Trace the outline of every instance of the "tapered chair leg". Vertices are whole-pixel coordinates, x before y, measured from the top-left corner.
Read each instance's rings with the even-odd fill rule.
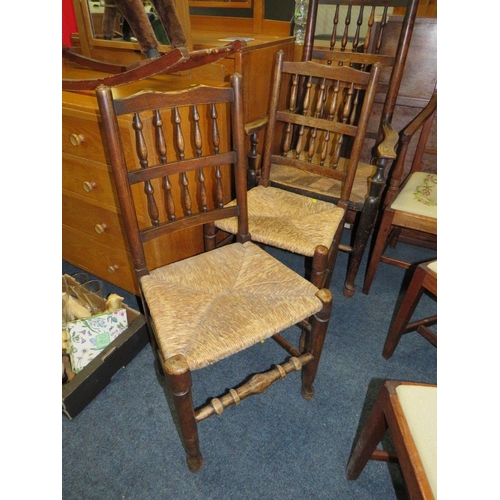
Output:
[[[382,440],[387,431],[388,427],[385,416],[384,409],[388,403],[389,395],[384,385],[380,391],[366,423],[361,433],[347,465],[347,478],[350,480],[356,480],[359,476],[375,451],[378,445]]]
[[[406,331],[407,327],[424,291],[423,283],[427,273],[424,267],[418,265],[415,270],[402,302],[392,324],[389,329],[384,346],[382,354],[385,359],[389,359],[397,346],[401,337]]]
[[[203,467],[203,458],[200,452],[197,425],[192,399],[191,389],[192,385],[191,374],[185,357],[181,355],[174,355],[165,362],[164,367],[166,375],[167,383],[172,394],[180,428],[181,437],[186,454],[186,459],[188,467],[191,472],[197,472]]]
[[[382,219],[376,237],[369,260],[362,289],[362,294],[368,294],[370,289],[382,255],[386,248],[388,237],[391,229],[394,216],[394,212],[387,208],[383,213]]]
[[[311,331],[306,333],[306,350],[313,354],[314,359],[302,368],[302,389],[301,393],[304,398],[310,400],[314,395],[314,390],[313,386],[322,352],[324,341],[330,318],[332,305],[332,295],[330,291],[326,289],[321,289],[316,294],[323,304],[323,308],[311,318]]]

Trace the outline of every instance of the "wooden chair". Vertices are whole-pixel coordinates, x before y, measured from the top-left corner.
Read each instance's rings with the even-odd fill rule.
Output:
[[[384,131],[391,123],[402,78],[418,6],[418,0],[310,0],[302,61],[314,60],[332,66],[339,65],[350,66],[365,71],[370,69],[373,64],[379,63],[383,66],[375,101],[383,106],[373,131],[368,128],[366,138],[374,141],[373,152],[377,151],[384,138]],[[350,245],[340,245],[340,249],[349,253],[349,260],[343,293],[350,298],[355,292],[355,280],[371,233],[377,217],[381,199],[386,183],[386,175],[391,163],[389,159],[377,160],[377,153],[367,154],[363,151],[360,158],[367,157],[365,161],[360,161],[356,173],[356,180],[350,197],[347,221],[352,226],[352,235]],[[272,185],[308,196],[335,203],[339,200],[337,191],[329,178],[328,169],[299,172],[295,166],[272,166],[270,176]],[[331,19],[331,32],[327,41],[323,42],[314,39],[318,20],[318,4],[326,4],[334,7]],[[406,8],[399,36],[394,39],[394,32],[387,27],[392,11],[399,8]],[[353,111],[346,122],[353,125],[359,116],[355,109],[362,104],[362,92],[357,90],[354,100]],[[386,31],[391,34],[385,38]]]
[[[252,395],[262,392],[272,383],[293,371],[302,371],[302,397],[310,399],[331,311],[331,293],[327,290],[320,290],[252,243],[248,228],[241,75],[233,75],[230,87],[197,86],[183,91],[161,92],[144,91],[126,98],[114,98],[110,87],[100,86],[96,91],[121,211],[148,324],[152,333],[151,339],[173,400],[189,469],[195,472],[202,467],[203,459],[199,446],[197,423]],[[292,357],[268,371],[255,375],[246,382],[196,410],[193,404],[191,373],[257,344],[263,349],[262,340],[272,337]],[[144,247],[153,244],[157,258],[170,250],[169,234],[182,230],[188,239],[193,237],[192,227],[204,227],[206,251],[193,257],[155,268],[155,262],[146,262]],[[215,248],[214,221],[225,217],[235,217],[238,221],[237,243]],[[301,353],[279,333],[296,324],[306,333],[305,350]],[[224,200],[231,200],[231,174],[234,174],[237,204],[224,209]],[[136,215],[136,207],[147,206],[150,220]],[[171,188],[174,182],[182,185],[181,194],[173,197]]]
[[[382,354],[385,359],[389,359],[397,346],[402,335],[415,331],[421,335],[433,345],[437,348],[437,335],[427,327],[437,324],[437,315],[409,323],[425,289],[437,297],[437,260],[429,262],[420,264],[415,270],[412,277],[401,304],[389,330],[387,335]]]
[[[410,500],[432,500],[437,498],[437,385],[395,381],[386,381],[381,389],[349,460],[347,468],[347,479],[352,480],[357,479],[369,460],[390,461],[398,462],[402,472]],[[395,454],[376,448],[388,430],[390,434],[395,448]]]
[[[376,63],[369,73],[346,67],[331,67],[313,62],[285,62],[282,50],[276,54],[276,58],[262,159],[262,167],[258,185],[248,191],[248,199],[250,232],[254,241],[279,248],[302,255],[312,260],[309,280],[319,288],[329,286],[355,181],[355,174],[381,67]],[[329,173],[325,181],[332,186],[339,201],[335,204],[276,187],[270,175],[271,170],[290,166],[297,168],[299,174],[325,170]],[[346,123],[354,105],[354,94],[361,88],[365,94],[357,126]],[[217,222],[217,228],[236,235],[237,223],[235,218]],[[395,152],[389,146],[379,149],[381,161],[395,156]],[[346,158],[340,156],[340,149],[348,143],[350,147],[350,156]],[[298,98],[299,84],[303,80],[306,91],[302,99]],[[288,102],[281,99],[285,89],[289,89]],[[392,135],[393,145],[397,142]]]
[[[402,228],[428,234],[437,235],[437,174],[429,173],[421,171],[423,166],[422,158],[426,150],[426,145],[437,108],[437,92],[435,92],[427,105],[407,127],[400,133],[400,142],[396,164],[390,176],[379,226],[373,236],[374,241],[372,251],[369,259],[362,291],[368,294],[380,261],[385,263],[408,269],[413,267],[415,263],[384,255],[385,250],[390,243],[394,246],[398,232]],[[417,140],[415,151],[409,172],[405,173],[405,162],[411,139]]]

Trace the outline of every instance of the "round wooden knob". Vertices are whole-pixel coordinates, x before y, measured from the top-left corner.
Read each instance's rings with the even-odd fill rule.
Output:
[[[107,228],[107,224],[106,223],[102,223],[100,224],[96,224],[94,228],[97,233],[99,234],[103,234]]]
[[[74,133],[70,135],[70,141],[73,146],[78,146],[83,142],[85,141],[85,136],[81,134],[78,134]]]
[[[83,182],[83,188],[86,192],[90,192],[97,186],[95,182],[93,181],[87,181]]]
[[[114,274],[119,268],[119,266],[117,265],[111,265],[110,267],[109,265],[107,269],[110,274]]]

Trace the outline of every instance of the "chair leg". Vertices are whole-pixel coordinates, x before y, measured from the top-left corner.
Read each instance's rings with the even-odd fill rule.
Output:
[[[186,459],[188,467],[191,472],[197,472],[203,467],[203,458],[199,448],[199,442],[196,419],[193,405],[191,389],[192,385],[191,374],[186,359],[181,355],[174,355],[165,362],[164,367],[167,383],[172,394],[179,424],[182,442],[186,453]]]
[[[380,391],[365,425],[361,433],[347,465],[347,480],[356,480],[359,476],[369,460],[370,460],[378,445],[382,440],[388,428],[385,416],[385,409],[389,401],[389,397],[387,389],[383,386]]]
[[[314,395],[314,390],[313,383],[315,379],[321,355],[326,333],[331,315],[332,299],[332,295],[330,291],[326,289],[320,289],[316,295],[322,301],[323,305],[322,309],[311,318],[311,331],[306,333],[305,350],[313,355],[314,359],[302,368],[302,388],[301,393],[304,398],[310,400]]]
[[[418,265],[415,270],[405,295],[387,335],[382,354],[385,359],[389,359],[392,355],[401,337],[405,332],[407,326],[414,312],[423,293],[424,289],[422,285],[426,275],[425,269]]]
[[[320,289],[323,288],[325,280],[327,276],[328,270],[328,256],[329,258],[328,250],[325,246],[319,245],[315,248],[315,252],[312,261],[311,277],[310,278],[311,283]]]
[[[376,198],[368,197],[361,212],[357,226],[351,253],[350,254],[346,278],[343,292],[345,296],[352,297],[355,292],[355,281],[367,244],[369,238],[374,226],[378,211],[380,198]]]
[[[372,284],[381,256],[385,250],[389,233],[391,229],[394,216],[394,212],[387,208],[383,213],[381,223],[375,238],[375,242],[369,259],[362,291],[364,294],[368,294]]]

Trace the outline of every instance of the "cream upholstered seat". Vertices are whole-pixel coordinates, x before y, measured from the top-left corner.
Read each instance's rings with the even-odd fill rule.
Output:
[[[345,210],[331,203],[321,201],[284,191],[276,188],[257,186],[248,192],[249,231],[254,241],[270,245],[307,256],[312,257],[318,244],[329,248],[332,244],[334,237],[345,214]],[[237,227],[237,218],[220,220],[215,225],[220,229],[235,234]],[[234,201],[227,205],[234,205]]]
[[[398,236],[402,229],[419,234],[437,235],[437,173],[423,172],[424,162],[424,154],[435,154],[435,149],[427,149],[427,143],[437,109],[437,92],[434,93],[426,107],[409,123],[401,133],[398,155],[395,167],[390,174],[379,226],[372,238],[372,247],[366,271],[362,292],[368,294],[380,262],[386,263],[407,269],[414,267],[416,263],[385,254],[388,245],[395,246]],[[405,173],[406,156],[412,139],[418,137],[409,172]]]
[[[437,385],[397,381],[390,380],[384,383],[358,438],[347,466],[347,477],[351,480],[357,479],[369,460],[389,461],[394,458],[398,461],[401,468],[410,499],[437,500]],[[395,450],[394,454],[377,448],[387,431],[391,436]]]
[[[165,359],[180,354],[186,358],[190,370],[196,370],[249,347],[293,325],[317,312],[323,307],[316,294],[317,288],[251,242],[237,243],[219,248],[182,261],[155,269],[141,279],[141,286],[150,311],[159,347]]]
[[[430,386],[408,385],[397,385],[396,392],[412,438],[423,466],[425,474],[435,498],[437,498],[437,387]]]
[[[414,172],[391,205],[391,209],[437,219],[437,174],[422,172]]]
[[[251,396],[263,393],[272,384],[293,372],[300,371],[301,395],[308,400],[314,396],[314,383],[331,314],[332,296],[329,290],[320,288],[288,268],[252,242],[249,231],[244,141],[242,76],[235,73],[231,78],[231,84],[223,87],[200,85],[184,90],[165,92],[146,90],[127,97],[114,97],[110,87],[101,86],[96,89],[103,129],[131,257],[156,360],[165,377],[174,420],[177,424],[188,467],[193,472],[200,471],[204,462],[199,443],[198,423]],[[257,373],[243,368],[242,383],[213,398],[201,397],[202,406],[194,407],[192,371],[201,369],[253,346],[253,358],[257,362],[262,350],[268,351],[269,343],[260,344],[271,337],[286,353],[270,367],[268,361],[262,361]],[[217,239],[216,220],[236,219],[236,242],[216,248]],[[177,243],[192,237],[198,255],[188,254]],[[289,337],[293,325],[301,337],[294,345]],[[236,203],[225,207],[235,189]]]

